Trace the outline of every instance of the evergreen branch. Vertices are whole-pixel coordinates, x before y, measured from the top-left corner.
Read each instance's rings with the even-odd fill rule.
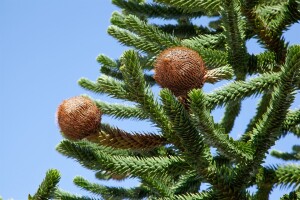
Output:
[[[300,111],[298,108],[297,110],[291,111],[288,112],[283,125],[283,129],[286,130],[290,130],[299,125],[300,123]]]
[[[57,190],[55,193],[54,197],[56,198],[54,199],[65,200],[100,200],[102,199],[97,199],[88,197],[86,196],[82,196],[74,195],[68,192],[60,190]]]
[[[108,156],[99,154],[99,161],[101,160],[105,161],[106,159],[109,162],[103,163],[105,168],[109,168],[107,170],[113,171],[122,174],[129,174],[133,177],[149,177],[154,178],[163,179],[171,175],[174,176],[181,173],[189,168],[185,161],[178,157],[172,157],[174,156],[166,157],[160,157],[140,158],[130,157],[112,156]]]
[[[279,86],[275,87],[268,109],[262,117],[262,119],[258,124],[254,130],[254,134],[253,145],[257,148],[256,151],[258,153],[257,157],[262,159],[264,155],[265,151],[267,151],[269,147],[273,145],[275,141],[275,139],[279,136],[279,132],[281,128],[290,106],[294,99],[295,84],[299,78],[300,58],[300,46],[294,46],[289,49],[286,63],[280,75],[280,82]]]
[[[206,15],[210,15],[211,16],[216,15],[220,9],[220,7],[221,1],[217,0],[155,0],[155,2],[165,3],[172,6],[176,7],[181,8],[187,12],[194,12],[201,11],[205,12]]]
[[[172,196],[172,192],[170,186],[171,186],[170,183],[172,179],[170,178],[159,179],[150,177],[145,177],[142,179],[143,185],[153,194],[150,194],[148,199],[156,199],[159,197],[163,197]]]
[[[144,120],[148,119],[148,118],[147,114],[140,109],[135,106],[130,106],[122,104],[114,104],[108,103],[98,100],[94,102],[96,103],[96,104],[99,108],[103,114],[109,115],[117,119],[127,119],[131,118],[140,120]]]
[[[111,25],[108,29],[108,34],[112,36],[118,40],[121,44],[128,46],[135,47],[136,49],[141,50],[147,53],[153,53],[155,54],[159,53],[162,49],[156,44],[144,38],[138,36],[132,33],[127,30],[120,28],[114,25]]]
[[[141,38],[141,39],[149,42],[150,41],[157,46],[163,46],[159,49],[161,49],[173,46],[179,46],[180,44],[180,40],[170,34],[168,34],[164,32],[157,27],[153,25],[148,24],[134,15],[128,15],[124,16],[118,12],[114,12],[111,19],[112,24],[117,26],[117,27],[122,29],[128,31],[128,33],[134,36]]]
[[[277,30],[272,29],[266,24],[264,22],[256,12],[255,9],[255,5],[258,4],[258,0],[245,0],[244,3],[242,11],[246,17],[250,26],[251,26],[254,32],[254,33],[258,35],[259,42],[272,52],[276,53],[276,62],[280,64],[281,64],[285,61],[287,50],[287,45],[284,40],[281,36],[282,35],[275,31]],[[280,49],[280,51],[277,50]]]
[[[158,199],[161,200],[215,200],[216,198],[216,196],[214,192],[210,190],[209,191],[205,191],[197,193],[188,193],[180,195],[175,195],[171,197],[161,198]]]
[[[236,168],[232,168],[232,165],[227,166],[225,165],[221,165],[219,166],[215,166],[216,168],[214,169],[215,173],[214,176],[216,177],[209,182],[213,187],[212,187],[215,191],[215,195],[216,195],[215,199],[222,199],[227,200],[231,199],[232,200],[249,199],[249,195],[245,188],[240,188],[233,182],[236,176]]]
[[[197,18],[202,16],[203,12],[200,11],[196,12],[192,12],[190,13],[183,10],[179,8],[173,7],[157,4],[149,3],[145,3],[141,4],[133,1],[117,0],[113,0],[112,3],[121,8],[132,14],[139,16],[146,16],[147,18],[151,18],[172,19],[177,19],[182,17]]]
[[[156,27],[152,25],[150,25],[141,20],[137,17],[133,15],[128,15],[125,19],[125,23],[130,31],[134,32],[141,37],[145,39],[151,40],[151,42],[157,43],[157,45],[165,47],[179,46],[180,44],[180,40],[173,36],[169,34],[163,32]]]
[[[161,136],[150,133],[144,134],[133,133],[133,134],[128,133],[117,128],[113,128],[108,126],[102,126],[101,129],[102,130],[97,138],[97,143],[99,143],[104,146],[107,146],[120,149],[141,150],[150,150],[163,145],[166,143],[166,139]]]
[[[223,33],[216,34],[206,33],[208,34],[204,34],[198,35],[198,36],[183,40],[182,43],[185,46],[193,46],[194,48],[203,49],[201,48],[218,49],[224,49],[225,43],[225,37]]]
[[[299,186],[300,184],[300,165],[290,164],[289,165],[281,166],[275,171],[277,180],[276,182],[278,183],[275,183],[282,186],[289,187],[294,186],[295,188]]]
[[[294,151],[291,153],[285,153],[278,151],[275,150],[271,151],[271,155],[277,158],[284,160],[293,160],[297,161],[300,160],[300,146],[298,145],[294,145],[292,149]]]
[[[81,78],[78,80],[78,84],[83,88],[87,90],[91,91],[95,93],[98,93],[103,94],[103,93],[96,83],[91,81],[86,78]]]
[[[222,8],[222,23],[225,30],[224,33],[226,37],[227,49],[228,57],[228,63],[232,66],[234,70],[238,80],[245,76],[245,73],[247,61],[247,53],[245,41],[245,23],[241,15],[240,7],[237,1],[231,0],[224,0]]]
[[[231,80],[234,75],[233,69],[229,65],[225,65],[225,66],[213,69],[207,71],[205,82],[210,83],[215,83],[221,80]]]
[[[103,94],[105,93],[111,97],[121,99],[128,100],[128,93],[126,92],[124,83],[113,78],[103,75],[102,76],[98,78],[97,82],[93,82],[85,78],[81,78],[78,82],[79,85],[85,89],[92,91],[99,94]]]
[[[278,84],[279,78],[279,74],[273,73],[269,74],[264,74],[258,77],[251,79],[248,81],[236,81],[220,88],[220,89],[216,90],[210,94],[206,94],[207,103],[207,107],[211,109],[213,109],[218,106],[222,106],[227,104],[230,102],[236,101],[240,99],[243,99],[252,95],[256,95],[262,92],[271,88],[275,85]]]
[[[208,166],[208,161],[210,156],[207,151],[207,148],[204,143],[202,137],[196,128],[191,119],[188,112],[187,112],[182,104],[178,101],[176,99],[169,90],[163,89],[160,93],[161,99],[163,103],[163,107],[171,122],[173,126],[173,129],[178,138],[179,138],[183,148],[184,148],[184,152],[187,157],[192,163],[190,164],[196,165],[198,169],[203,170]]]
[[[299,79],[300,59],[300,46],[292,46],[288,52],[287,59],[285,64],[280,75],[280,80],[278,86],[274,90],[270,103],[267,110],[263,115],[262,118],[258,123],[253,131],[253,136],[250,141],[252,145],[254,150],[253,159],[243,164],[241,168],[238,170],[235,182],[236,185],[243,185],[248,179],[244,177],[252,177],[248,174],[251,173],[253,169],[257,168],[261,163],[265,157],[265,155],[269,148],[274,145],[275,141],[277,140],[281,133],[282,125],[289,108],[292,103],[294,99],[294,92],[296,83]]]
[[[119,154],[113,155],[109,152],[109,148],[96,149],[93,145],[81,145],[82,142],[80,143],[71,142],[66,140],[61,142],[57,148],[60,153],[68,157],[76,159],[80,164],[89,169],[97,170],[106,171],[112,172],[119,175],[124,175],[128,177],[150,177],[163,178],[170,175],[174,175],[179,174],[184,170],[188,170],[189,168],[185,161],[178,157],[171,156],[169,157],[160,157],[140,158],[132,156],[123,156]],[[113,153],[112,149],[110,149]]]
[[[189,171],[185,174],[181,175],[181,176],[174,187],[172,189],[174,190],[174,194],[177,195],[188,193],[197,193],[199,190],[201,183],[201,178],[197,173],[196,171],[192,170],[193,171]]]
[[[248,73],[251,74],[259,73],[260,74],[270,72],[276,72],[280,71],[280,67],[276,62],[275,53],[269,51],[265,51],[265,52],[255,55],[248,56]]]
[[[258,7],[257,11],[256,12],[260,14],[261,18],[263,18],[270,28],[271,29],[275,32],[282,34],[283,31],[285,30],[294,23],[297,23],[298,20],[300,20],[300,2],[297,0],[289,0],[285,2],[281,2],[278,4],[274,5],[270,5]]]
[[[212,146],[217,148],[222,154],[227,156],[233,160],[245,161],[251,159],[251,149],[244,143],[237,142],[232,139],[229,135],[224,133],[224,130],[219,127],[214,123],[213,119],[210,115],[209,111],[206,107],[206,99],[202,91],[194,89],[189,93],[190,103],[191,108],[196,119],[198,128],[208,144]]]
[[[139,187],[127,189],[118,187],[110,187],[92,183],[85,179],[79,176],[75,177],[73,181],[75,185],[76,185],[83,189],[95,194],[100,195],[105,199],[108,199],[121,200],[125,198],[134,199],[142,199],[148,196],[149,191],[142,187]]]
[[[51,169],[47,171],[45,179],[43,180],[38,189],[36,193],[31,198],[30,194],[28,200],[40,200],[49,199],[53,197],[54,193],[57,189],[57,185],[60,179],[60,174],[58,170],[54,169]]]
[[[134,51],[132,50],[128,50],[123,53],[121,60],[122,65],[120,69],[122,73],[125,85],[125,88],[128,93],[132,96],[135,101],[139,102],[139,97],[142,96],[146,96],[145,91],[146,87],[148,87],[145,81],[140,63],[138,54]]]
[[[86,145],[82,145],[82,142],[78,143],[79,142],[73,142],[66,140],[64,140],[60,142],[60,143],[56,148],[57,151],[62,154],[70,158],[73,158],[77,160],[83,166],[89,169],[98,170],[102,170],[97,161],[97,156],[94,148],[90,148],[92,147]]]
[[[114,11],[112,14],[111,18],[110,19],[111,24],[123,29],[126,29],[126,25],[124,21],[125,19],[125,15],[117,11]]]
[[[114,67],[112,68],[117,68],[118,64],[119,63],[115,61],[110,58],[109,57],[102,54],[101,53],[98,57],[97,55],[96,61],[97,59],[97,62],[105,66]]]
[[[56,148],[57,151],[62,154],[68,157],[72,158],[76,158],[79,162],[80,164],[89,169],[96,170],[102,170],[102,169],[97,161],[97,156],[96,152],[101,152],[105,154],[114,155],[120,155],[125,156],[132,155],[127,152],[128,151],[122,150],[118,150],[107,147],[97,145],[91,142],[85,141],[74,142],[67,140],[62,140]]]
[[[296,161],[300,160],[300,157],[299,152],[294,152],[290,153],[282,152],[274,150],[272,150],[271,153],[271,155],[275,157],[286,161],[290,161],[292,160]]]
[[[224,128],[225,133],[229,134],[231,131],[234,125],[236,117],[239,115],[241,108],[242,99],[240,99],[236,101],[232,101],[228,103],[225,109],[225,112],[223,118],[221,119],[220,126]]]
[[[198,26],[191,23],[187,24],[178,24],[172,25],[174,24],[156,25],[156,27],[160,30],[166,33],[171,34],[174,36],[178,37],[176,38],[187,39],[192,37],[196,37],[198,35],[206,34],[210,34],[214,33],[208,28],[203,26]]]
[[[224,34],[226,37],[226,48],[228,55],[228,63],[233,67],[234,73],[236,77],[236,80],[244,80],[246,72],[246,65],[248,60],[248,56],[246,48],[245,37],[245,32],[246,26],[244,21],[241,15],[241,9],[238,2],[233,0],[225,0],[223,2],[222,11],[221,11],[223,26],[225,30]],[[221,126],[225,128],[225,132],[229,134],[232,129],[236,118],[239,114],[241,106],[241,98],[239,101],[231,102],[226,107],[225,111],[224,116],[221,121]]]
[[[262,117],[262,115],[266,112],[272,96],[272,92],[271,91],[269,92],[264,94],[264,95],[262,99],[258,108],[256,116],[251,120],[245,132],[247,133],[245,134],[244,134],[240,140],[245,142],[249,140],[251,137],[252,132],[258,122]],[[289,130],[290,131],[291,131],[300,124],[300,111],[298,110],[294,110],[296,111],[288,111],[282,126],[282,136],[285,136]]]
[[[300,1],[298,0],[289,0],[284,6],[283,11],[282,18],[280,22],[276,27],[277,31],[281,30],[281,31],[285,30],[294,23],[295,23],[299,22],[300,18]]]
[[[262,117],[262,116],[267,110],[268,106],[270,103],[272,96],[272,91],[274,90],[269,89],[271,90],[264,93],[260,102],[258,106],[257,105],[257,110],[256,114],[251,120],[247,127],[246,131],[244,132],[251,132],[255,127],[258,122]]]

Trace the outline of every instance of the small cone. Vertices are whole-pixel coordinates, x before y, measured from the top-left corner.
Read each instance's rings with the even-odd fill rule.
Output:
[[[101,114],[100,110],[97,107],[95,103],[88,98],[80,96],[76,96],[69,99],[65,100],[59,105],[57,113],[57,117],[59,126],[63,134],[67,139],[74,140],[80,140],[90,135],[97,133],[100,126]]]
[[[196,51],[190,49],[185,47],[172,47],[161,52],[156,61],[154,67],[155,73],[154,78],[158,84],[159,84],[164,88],[168,88],[173,92],[175,96],[186,96],[188,92],[192,89],[197,88],[202,88],[205,81],[205,76],[206,72],[203,60]]]

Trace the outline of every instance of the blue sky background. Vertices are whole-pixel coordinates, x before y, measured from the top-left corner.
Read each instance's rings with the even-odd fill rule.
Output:
[[[59,186],[65,190],[75,193],[87,195],[87,193],[75,187],[72,181],[75,175],[80,175],[95,182],[94,173],[81,167],[78,163],[64,157],[55,151],[55,147],[62,138],[55,121],[55,114],[57,107],[63,99],[82,94],[88,94],[95,98],[112,102],[112,100],[102,95],[94,95],[84,90],[77,85],[77,80],[81,77],[86,77],[94,81],[99,75],[99,65],[94,58],[101,53],[117,59],[127,47],[123,47],[114,39],[106,33],[111,13],[117,9],[107,0],[91,0],[87,1],[77,0],[0,0],[0,88],[1,93],[0,104],[0,132],[1,136],[0,155],[0,195],[4,200],[11,199],[26,199],[29,193],[34,194],[49,168],[56,168],[61,172],[62,176]],[[233,138],[237,138],[244,129],[250,117],[254,115],[257,98],[249,98],[243,105],[243,110],[232,133]],[[126,130],[147,130],[154,129],[147,122],[117,121],[104,116],[103,121],[116,125]],[[296,24],[284,35],[291,44],[300,43],[300,25]],[[277,149],[289,151],[292,144],[299,143],[298,139],[289,135],[276,145]],[[136,179],[123,182],[110,182],[104,184],[130,187],[137,184]],[[255,43],[255,39],[248,42],[249,52],[258,53],[262,49]],[[272,195],[272,199],[278,199],[285,190],[277,190]],[[222,109],[213,112],[217,122],[222,116]],[[299,94],[292,108],[300,108]],[[215,86],[207,85],[204,89],[209,93]],[[268,158],[268,162],[279,163],[281,161]],[[220,87],[224,82],[215,85]]]

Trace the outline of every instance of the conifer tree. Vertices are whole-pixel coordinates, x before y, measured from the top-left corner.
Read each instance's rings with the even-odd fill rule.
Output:
[[[151,2],[140,0],[111,0],[123,11],[112,13],[111,24],[108,29],[108,33],[122,44],[133,48],[124,52],[117,60],[101,54],[97,59],[101,66],[101,74],[97,80],[79,79],[79,85],[84,89],[134,103],[133,105],[109,103],[84,96],[74,97],[66,100],[59,106],[57,114],[60,128],[65,139],[57,147],[57,151],[69,158],[73,158],[84,167],[96,172],[96,177],[101,180],[121,180],[129,178],[139,178],[140,186],[128,189],[117,187],[109,187],[91,182],[81,177],[76,177],[73,182],[81,188],[90,192],[100,199],[144,199],[253,200],[267,200],[273,188],[278,185],[295,187],[292,192],[285,195],[280,199],[287,200],[300,199],[300,164],[286,164],[275,166],[263,165],[269,150],[276,142],[288,134],[300,135],[300,110],[289,110],[300,87],[300,45],[289,45],[283,37],[283,32],[300,20],[300,0],[155,0]],[[241,109],[241,102],[252,96],[260,96],[261,100],[257,106],[255,115],[250,121],[240,139],[234,139],[230,134]],[[29,198],[38,199],[48,198],[61,199],[95,199],[91,197],[80,197],[55,188],[59,178],[58,172],[52,170],[47,173],[47,177],[41,186],[46,191]],[[101,123],[101,115],[111,116],[120,120],[125,119],[148,120],[157,128],[155,132],[128,132],[109,124]],[[292,153],[272,151],[272,156],[285,160],[300,160],[300,145],[291,147]],[[249,54],[245,43],[251,38],[257,38],[264,51],[258,55]],[[202,87],[206,84],[213,84],[222,80],[229,80],[229,84],[225,85],[210,93],[203,92]],[[225,107],[224,115],[220,122],[215,121],[211,114],[213,110],[220,107]],[[194,21],[204,16],[214,18],[207,26],[202,26]],[[161,25],[149,22],[151,19],[176,20],[176,23]],[[152,88],[155,84],[160,86],[159,96],[153,94]],[[257,191],[253,194],[247,189],[257,185]],[[209,187],[200,191],[200,185],[207,182]]]

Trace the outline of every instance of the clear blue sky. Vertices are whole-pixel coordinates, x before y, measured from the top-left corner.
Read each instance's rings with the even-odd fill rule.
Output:
[[[62,176],[60,187],[74,193],[87,194],[73,185],[72,181],[75,175],[81,175],[94,182],[94,173],[85,169],[75,162],[62,156],[55,151],[55,147],[62,138],[55,122],[55,113],[57,107],[63,99],[86,93],[100,99],[107,101],[112,101],[104,96],[94,95],[82,89],[77,84],[77,80],[81,77],[86,77],[94,81],[99,75],[99,66],[95,60],[96,56],[101,53],[105,54],[113,58],[118,58],[126,48],[118,44],[116,40],[109,36],[106,32],[111,14],[117,8],[111,5],[110,0],[91,0],[87,1],[73,0],[0,0],[0,7],[0,89],[1,93],[0,104],[0,132],[1,136],[0,155],[0,195],[5,200],[12,198],[18,200],[26,199],[29,193],[33,194],[44,177],[46,171],[50,168],[56,168],[61,172]],[[255,98],[250,98],[243,106],[243,110],[234,131],[233,138],[237,136],[242,131],[254,112]],[[138,127],[136,122],[118,122],[104,117],[105,122],[110,122],[128,130],[141,130],[146,126],[150,128],[150,124],[142,123]],[[300,31],[299,23],[291,29],[286,35],[290,43],[300,43],[299,35]],[[284,146],[300,142],[293,137],[289,136],[275,146],[278,150],[291,149]],[[136,181],[131,180],[126,182],[111,182],[107,185],[130,186],[136,185]],[[262,50],[252,41],[248,45],[251,52],[257,53]],[[300,107],[299,94],[293,107]],[[214,112],[216,120],[221,118],[220,111]],[[278,199],[282,190],[273,194],[274,199]],[[269,159],[273,163],[280,163],[276,160]],[[204,89],[208,91],[213,88],[209,86]]]

